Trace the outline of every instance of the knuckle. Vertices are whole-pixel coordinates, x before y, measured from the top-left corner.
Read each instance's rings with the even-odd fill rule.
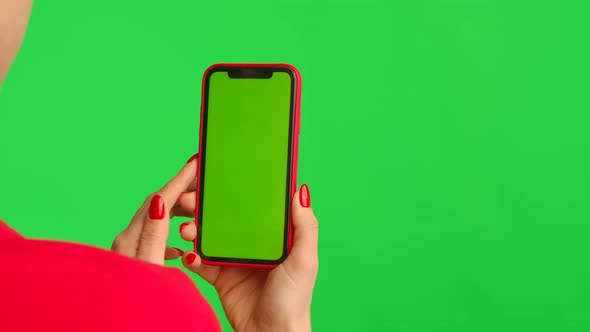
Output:
[[[303,228],[302,226],[302,231],[305,235],[306,237],[313,238],[317,238],[319,233],[319,227],[317,223],[307,223],[309,224],[305,224]]]
[[[305,228],[312,229],[317,229],[319,225],[319,224],[316,217],[312,215],[299,215],[295,217],[294,223],[296,226],[298,225]]]
[[[140,242],[143,243],[151,243],[158,240],[159,238],[158,233],[150,229],[144,229],[140,236]]]
[[[307,224],[307,225],[310,229],[317,230],[319,229],[319,224],[316,218],[314,217],[315,218],[311,218]]]
[[[314,276],[316,275],[319,268],[319,262],[317,258],[318,257],[308,257],[304,259],[297,259],[295,262],[295,266],[297,266],[297,271],[303,276]]]
[[[153,192],[148,195],[144,201],[145,206],[146,205],[149,205],[152,199],[156,194],[157,196],[157,192]]]
[[[124,231],[120,233],[114,238],[111,248],[114,250],[116,250],[120,248],[126,244],[128,241],[129,243],[129,238],[127,234]]]

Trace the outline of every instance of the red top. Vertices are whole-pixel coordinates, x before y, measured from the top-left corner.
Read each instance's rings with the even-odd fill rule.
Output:
[[[0,331],[132,331],[136,332],[153,331],[221,331],[218,321],[210,306],[200,293],[191,279],[179,269],[159,266],[126,257],[109,251],[82,245],[62,242],[25,239],[0,220]]]

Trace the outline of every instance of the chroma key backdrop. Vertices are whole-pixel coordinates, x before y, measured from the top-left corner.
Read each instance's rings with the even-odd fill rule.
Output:
[[[197,149],[202,74],[209,65],[220,62],[278,62],[294,64],[302,73],[302,89],[299,183],[308,183],[320,226],[320,270],[312,304],[313,326],[315,331],[518,332],[590,331],[590,36],[589,3],[582,1],[422,0],[410,1],[262,1],[40,0],[35,3],[26,39],[0,95],[0,217],[26,236],[74,241],[107,248],[148,194],[166,182]],[[191,275],[217,311],[226,331],[230,329],[213,288]],[[172,232],[169,244],[183,248],[191,247]],[[153,151],[161,151],[161,158],[151,158]]]

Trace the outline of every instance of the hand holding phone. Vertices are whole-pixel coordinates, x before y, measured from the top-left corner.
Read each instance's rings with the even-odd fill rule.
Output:
[[[182,260],[184,266],[199,275],[216,289],[230,324],[237,331],[311,331],[310,305],[318,269],[318,223],[311,207],[311,200],[308,187],[304,184],[293,197],[291,208],[294,230],[293,247],[285,261],[273,269],[264,269],[205,265],[194,251],[184,253]],[[187,222],[180,228],[181,237],[187,241],[194,241],[197,231],[195,222]],[[182,208],[187,211],[194,209],[194,200],[182,200]]]

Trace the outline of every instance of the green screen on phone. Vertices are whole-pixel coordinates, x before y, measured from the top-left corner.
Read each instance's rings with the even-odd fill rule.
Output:
[[[202,256],[216,260],[241,261],[245,260],[264,261],[277,261],[283,259],[286,254],[290,193],[289,192],[291,128],[293,79],[288,71],[270,71],[266,77],[233,76],[226,70],[218,70],[210,72],[206,81],[206,96],[204,110],[201,156],[200,211],[198,247]]]

